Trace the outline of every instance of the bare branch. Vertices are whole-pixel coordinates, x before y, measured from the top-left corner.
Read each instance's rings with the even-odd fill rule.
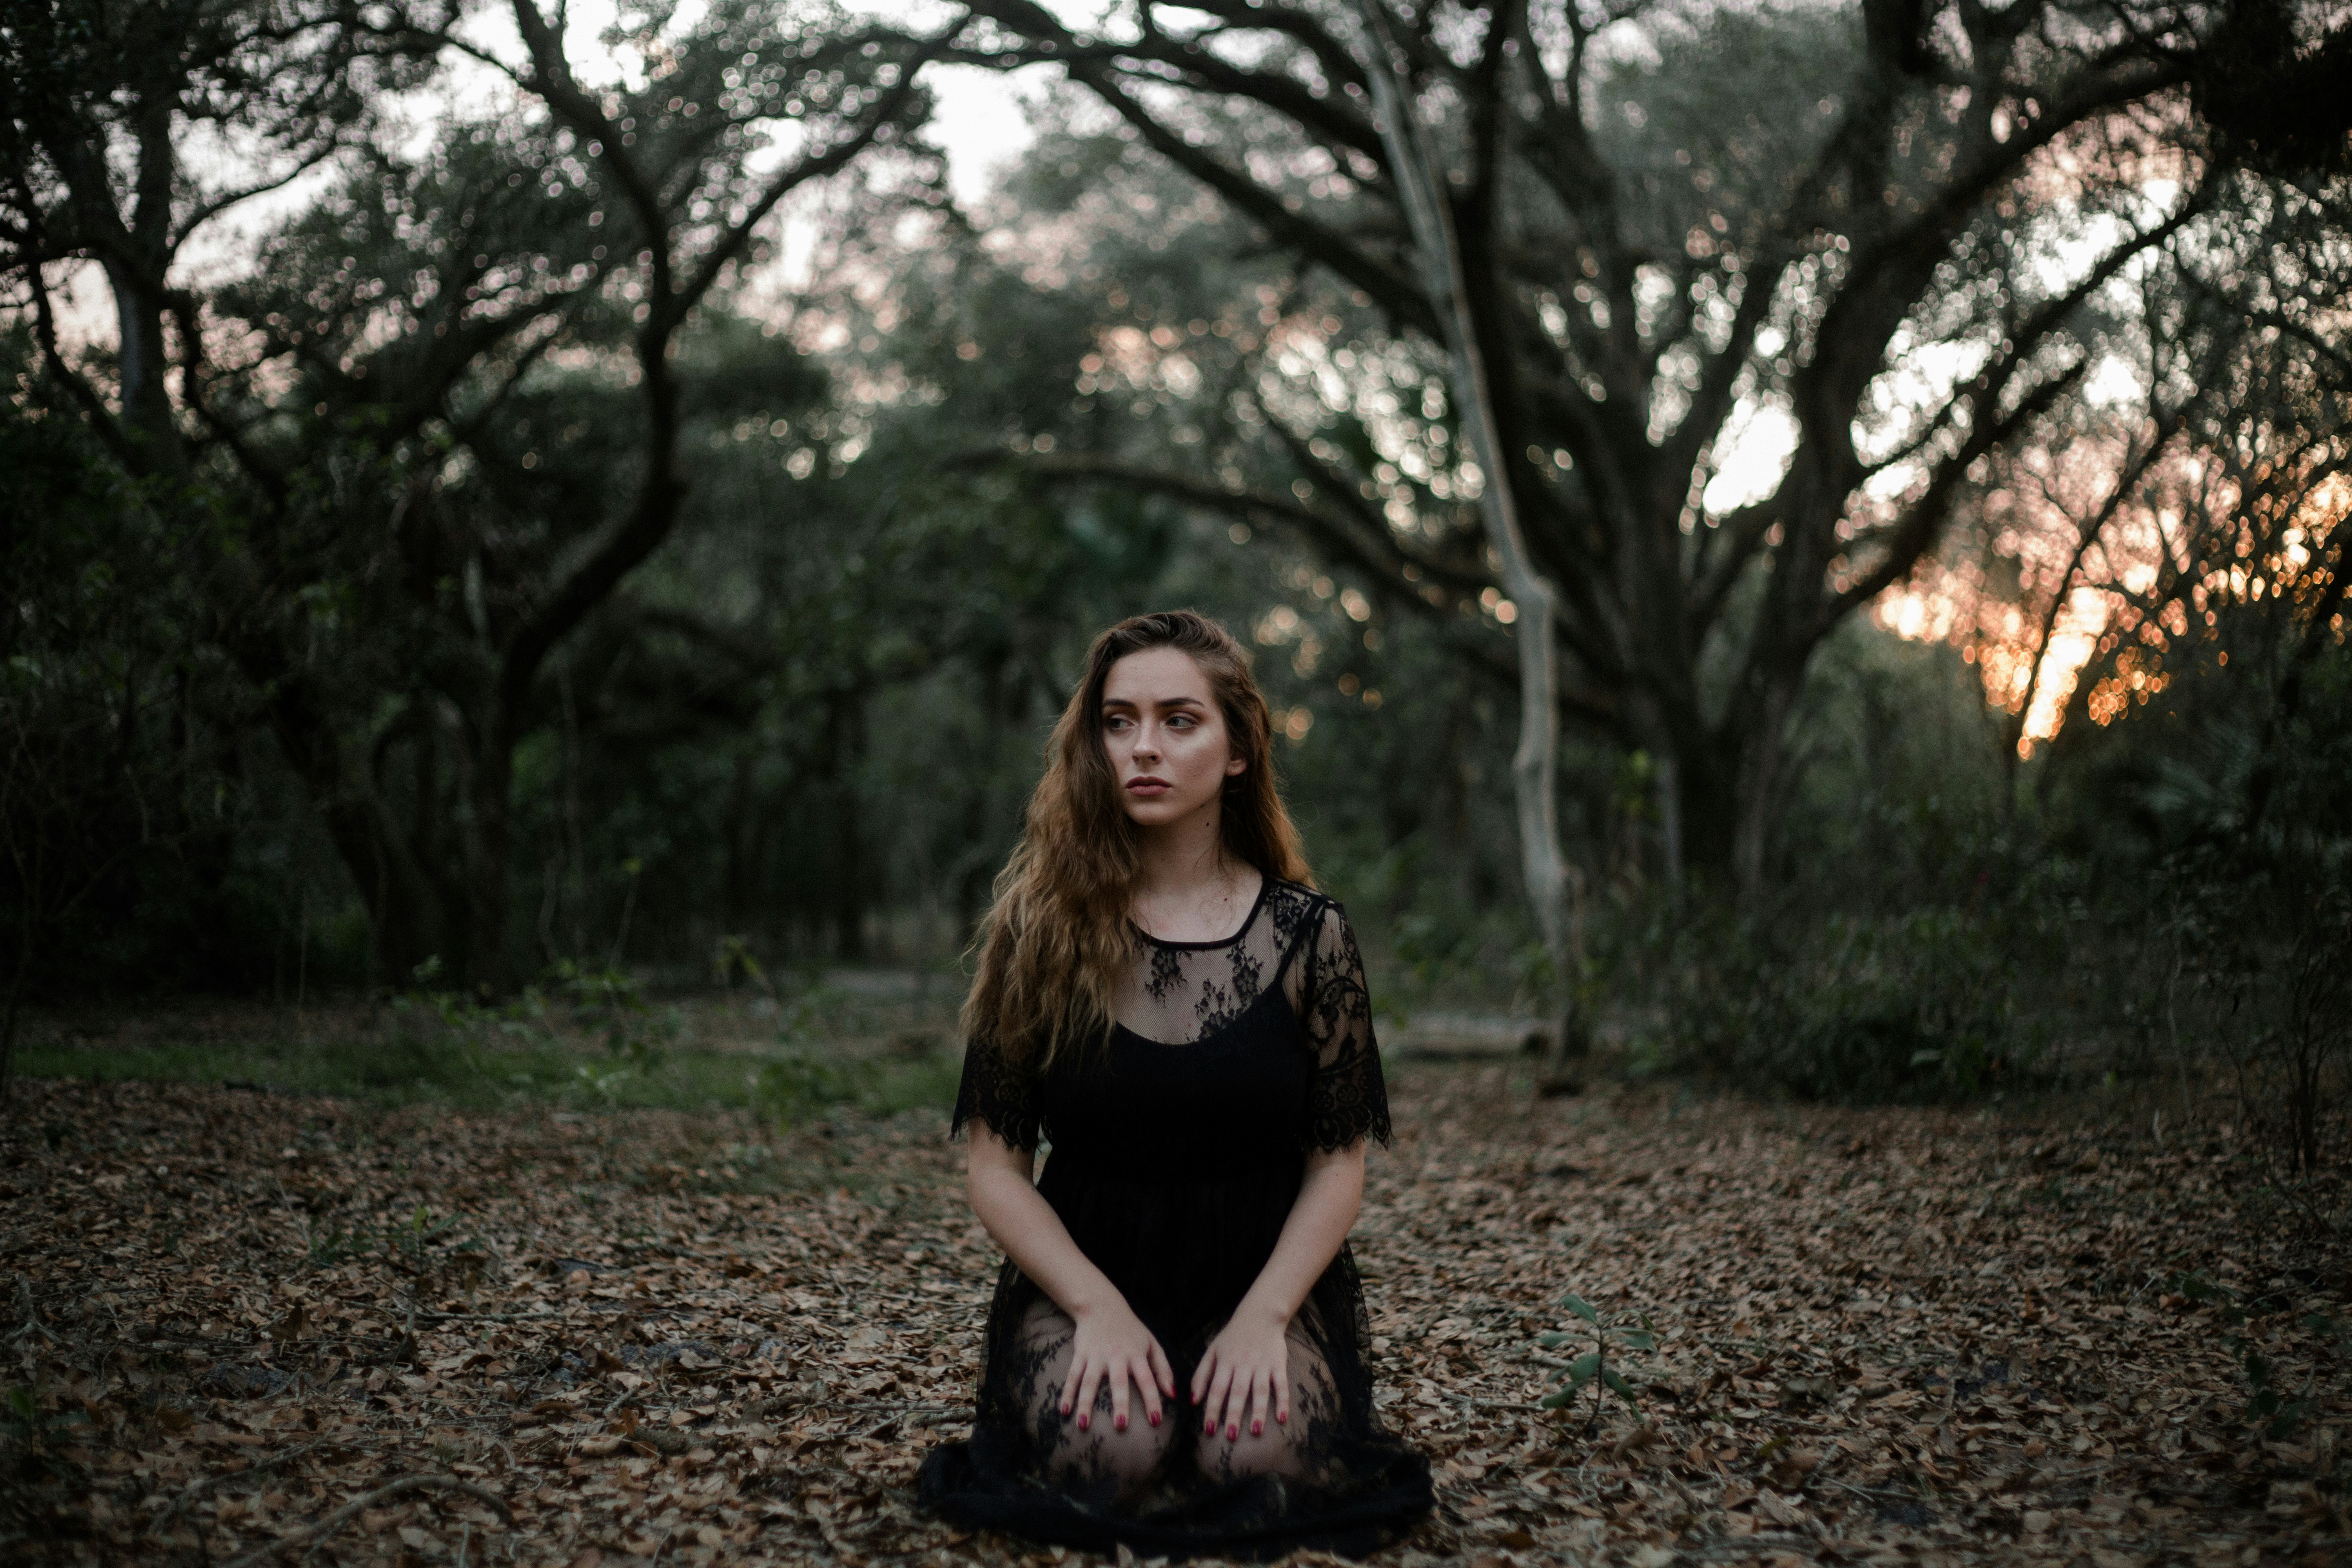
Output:
[[[1825,598],[1802,637],[1806,647],[1821,640],[1845,616],[1907,575],[1937,537],[1967,470],[1975,460],[2004,444],[2024,425],[2043,414],[2081,382],[2093,362],[2084,354],[2060,373],[2042,381],[2005,416],[1985,421],[1969,437],[1938,464],[1923,493],[1895,523],[1853,542],[1884,543],[1885,553],[1876,566],[1853,577],[1846,588]]]

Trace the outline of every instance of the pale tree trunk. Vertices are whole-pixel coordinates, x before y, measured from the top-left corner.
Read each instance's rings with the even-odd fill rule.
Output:
[[[1555,589],[1535,568],[1526,542],[1499,439],[1491,384],[1475,328],[1459,240],[1397,69],[1394,47],[1379,0],[1358,0],[1372,56],[1367,74],[1382,138],[1418,257],[1423,283],[1442,331],[1457,412],[1484,475],[1479,501],[1485,531],[1501,561],[1504,584],[1517,611],[1516,633],[1521,700],[1521,731],[1512,767],[1523,875],[1555,978],[1553,1036],[1546,1077],[1558,1080],[1565,1058],[1585,1042],[1576,995],[1581,934],[1569,898],[1569,869],[1560,846],[1557,805],[1559,719]]]

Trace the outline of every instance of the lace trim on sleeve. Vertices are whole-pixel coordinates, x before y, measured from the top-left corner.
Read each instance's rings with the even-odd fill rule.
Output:
[[[1034,1151],[1041,1141],[1042,1119],[1033,1076],[1008,1061],[992,1038],[977,1035],[968,1041],[959,1091],[951,1119],[950,1138],[962,1131],[971,1119],[982,1120],[996,1137],[1012,1147]]]
[[[1302,1018],[1316,1060],[1308,1089],[1303,1141],[1312,1148],[1336,1152],[1367,1137],[1385,1146],[1392,1137],[1390,1113],[1360,953],[1340,906],[1327,903],[1307,954],[1307,987]]]

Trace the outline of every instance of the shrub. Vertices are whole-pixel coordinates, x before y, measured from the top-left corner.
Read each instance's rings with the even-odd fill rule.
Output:
[[[1673,1066],[1727,1078],[1747,1087],[1839,1102],[1938,1100],[1979,1094],[2028,1074],[2042,1056],[2036,1030],[2017,1016],[2020,969],[2000,921],[1945,905],[1887,915],[1831,913],[1807,922],[1729,918],[1680,942],[1666,996]]]

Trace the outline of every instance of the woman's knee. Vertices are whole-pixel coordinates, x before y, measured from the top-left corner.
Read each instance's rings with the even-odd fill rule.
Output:
[[[1060,1405],[1067,1363],[1038,1384],[1036,1402],[1028,1413],[1032,1436],[1046,1450],[1048,1468],[1058,1476],[1116,1480],[1123,1490],[1147,1479],[1165,1459],[1173,1428],[1164,1422],[1157,1426],[1149,1420],[1139,1392],[1131,1390],[1129,1419],[1123,1429],[1117,1421],[1112,1390],[1101,1385],[1083,1428],[1076,1413],[1062,1415]]]
[[[1115,1479],[1123,1489],[1138,1486],[1149,1479],[1165,1459],[1169,1446],[1168,1429],[1133,1419],[1123,1432],[1105,1420],[1082,1436],[1073,1454],[1076,1465],[1095,1476]]]
[[[1335,1398],[1328,1370],[1313,1347],[1293,1337],[1286,1422],[1265,1416],[1261,1428],[1253,1432],[1247,1421],[1237,1421],[1223,1430],[1202,1436],[1196,1457],[1202,1473],[1214,1480],[1261,1474],[1298,1477],[1309,1469],[1305,1452],[1310,1432],[1328,1418]]]
[[[1197,1452],[1197,1462],[1202,1476],[1213,1480],[1230,1480],[1255,1475],[1300,1476],[1306,1468],[1293,1433],[1285,1426],[1269,1421],[1262,1433],[1254,1434],[1244,1429],[1235,1437],[1202,1437]]]

